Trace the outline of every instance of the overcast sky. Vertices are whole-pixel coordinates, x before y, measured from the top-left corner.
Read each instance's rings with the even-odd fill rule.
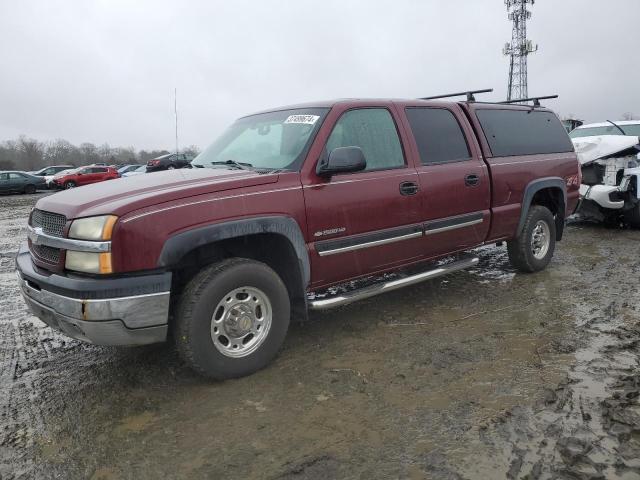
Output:
[[[124,0],[0,0],[0,141],[24,134],[43,140],[64,138],[74,143],[90,142],[141,148],[172,148],[174,141],[173,90],[178,89],[180,144],[206,146],[233,120],[243,114],[285,104],[341,97],[416,97],[474,88],[494,87],[496,92],[481,98],[495,100],[506,98],[508,59],[502,56],[503,45],[510,40],[511,30],[503,0],[204,0],[200,1]],[[529,94],[560,94],[560,99],[547,104],[562,115],[572,113],[588,121],[618,120],[625,111],[640,115],[640,0],[536,0],[529,25],[529,37],[541,47],[529,60]]]

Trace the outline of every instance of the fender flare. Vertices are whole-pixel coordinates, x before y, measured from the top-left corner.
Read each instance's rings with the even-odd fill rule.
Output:
[[[266,216],[218,223],[194,228],[177,234],[169,238],[164,244],[158,260],[158,266],[167,268],[177,264],[189,252],[199,247],[222,240],[264,233],[274,233],[283,236],[290,242],[298,258],[305,290],[310,281],[310,263],[305,240],[299,225],[293,218],[285,216]]]
[[[548,177],[534,180],[527,185],[524,192],[520,217],[515,237],[519,237],[522,232],[526,218],[530,208],[533,198],[538,191],[547,188],[559,188],[563,195],[563,210],[561,214],[557,215],[556,222],[556,238],[558,241],[562,238],[567,201],[566,183],[561,177]]]

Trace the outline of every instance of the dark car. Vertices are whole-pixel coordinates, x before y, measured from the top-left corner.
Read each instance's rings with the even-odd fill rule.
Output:
[[[45,179],[44,177],[36,176],[23,172],[9,171],[11,172],[0,172],[0,193],[26,193],[31,194],[36,192],[37,189],[46,189]]]
[[[120,177],[119,173],[113,168],[110,167],[94,165],[80,168],[71,172],[66,175],[54,178],[53,182],[57,188],[69,189],[84,185],[95,183],[118,178]]]
[[[185,154],[177,154],[167,154],[148,161],[147,166],[147,172],[166,170],[170,170],[189,167],[193,158],[189,155]]]

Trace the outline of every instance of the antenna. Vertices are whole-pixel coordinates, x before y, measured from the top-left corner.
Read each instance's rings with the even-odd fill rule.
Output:
[[[527,20],[531,18],[531,13],[527,8],[528,4],[534,5],[535,0],[505,0],[505,4],[509,12],[508,17],[512,22],[512,39],[511,43],[506,43],[503,52],[505,56],[510,56],[510,65],[508,87],[508,101],[515,99],[524,98],[528,98],[528,68],[527,63],[528,55],[537,51],[538,46],[533,44],[527,37]]]
[[[176,156],[179,152],[178,143],[178,122],[177,101],[177,88],[174,88],[174,103],[175,125],[175,144]]]

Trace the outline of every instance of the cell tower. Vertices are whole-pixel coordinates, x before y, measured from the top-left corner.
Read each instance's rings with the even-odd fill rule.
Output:
[[[531,13],[527,8],[528,4],[534,5],[535,0],[504,0],[509,12],[508,18],[512,21],[512,39],[511,43],[506,43],[503,52],[505,55],[510,56],[510,66],[508,88],[508,100],[515,100],[523,98],[528,98],[528,86],[527,59],[529,54],[537,51],[538,46],[533,44],[527,37],[527,20],[531,18]]]

